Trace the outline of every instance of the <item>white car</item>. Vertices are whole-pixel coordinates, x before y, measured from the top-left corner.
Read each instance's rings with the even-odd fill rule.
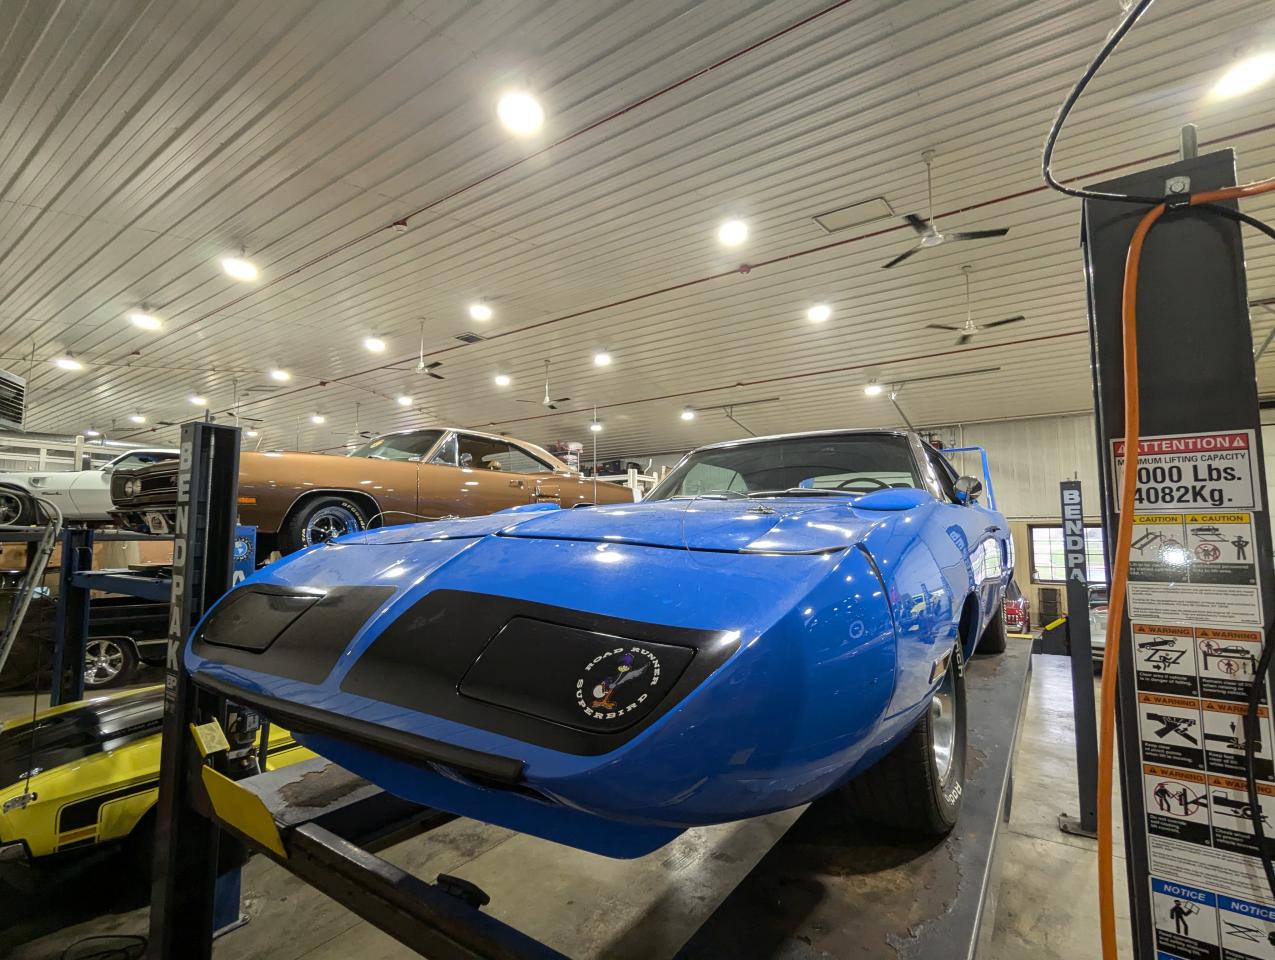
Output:
[[[110,492],[110,476],[117,469],[127,469],[177,458],[180,452],[175,449],[148,449],[140,448],[127,451],[101,467],[89,470],[57,472],[26,472],[0,473],[0,524],[19,524],[36,522],[29,501],[15,493],[19,492],[46,499],[59,508],[65,521],[72,522],[107,521],[112,507]]]

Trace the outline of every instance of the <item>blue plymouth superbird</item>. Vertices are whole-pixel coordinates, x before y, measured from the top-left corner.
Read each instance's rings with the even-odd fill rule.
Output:
[[[1002,594],[1012,573],[1012,545],[1004,516],[977,503],[983,484],[958,474],[941,454],[913,433],[853,430],[758,438],[711,445],[689,453],[642,503],[562,508],[543,502],[488,516],[366,531],[307,549],[266,567],[218,602],[191,637],[184,662],[197,683],[277,719],[308,747],[404,798],[610,856],[633,858],[661,846],[688,827],[734,820],[801,805],[831,792],[857,814],[930,836],[951,830],[959,809],[965,760],[964,661],[975,651],[1003,651]]]

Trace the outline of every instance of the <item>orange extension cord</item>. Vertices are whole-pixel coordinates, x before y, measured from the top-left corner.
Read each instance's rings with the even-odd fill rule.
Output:
[[[1137,286],[1142,249],[1149,231],[1168,209],[1163,202],[1147,211],[1136,227],[1128,249],[1122,299],[1122,342],[1123,348],[1125,467],[1120,491],[1117,536],[1109,600],[1108,624],[1116,625],[1114,630],[1109,629],[1104,655],[1100,702],[1100,729],[1098,769],[1098,884],[1102,954],[1104,960],[1118,960],[1113,887],[1113,772],[1117,670],[1125,602],[1140,435],[1139,391],[1136,324]],[[1275,178],[1240,186],[1194,194],[1189,199],[1190,206],[1244,198],[1275,191]]]

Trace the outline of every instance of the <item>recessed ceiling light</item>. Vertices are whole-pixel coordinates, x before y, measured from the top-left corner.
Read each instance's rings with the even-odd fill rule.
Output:
[[[593,432],[597,433],[603,431],[603,426],[601,422],[595,420],[590,423],[589,429]]]
[[[188,399],[191,404],[202,407],[207,405],[208,401],[204,396],[198,395],[191,395]]]
[[[493,311],[491,307],[484,302],[479,301],[469,304],[468,311],[471,318],[478,321],[486,321],[491,319],[493,315]]]
[[[223,271],[231,278],[240,281],[249,282],[258,278],[258,269],[254,264],[246,259],[238,257],[226,257],[220,261]]]
[[[733,247],[742,244],[747,238],[749,233],[747,224],[743,220],[733,219],[721,224],[718,231],[718,239],[724,246]]]
[[[269,376],[274,380],[278,382],[288,382],[291,378],[291,374],[287,370],[280,368],[274,368],[269,372]]]
[[[502,373],[498,373],[493,377],[495,385],[502,387],[508,387],[511,383],[511,377]]]
[[[1268,82],[1275,74],[1275,54],[1266,53],[1244,59],[1230,68],[1218,79],[1212,90],[1212,96],[1219,99],[1224,99],[1242,95],[1250,92]]]
[[[259,431],[255,429],[249,429],[245,431],[245,436],[249,438],[255,438],[259,436]]]
[[[87,437],[96,437],[101,436],[100,431],[90,428],[83,431],[84,435]]]
[[[879,396],[883,391],[883,387],[877,380],[871,380],[865,385],[864,390],[865,395],[870,396]]]
[[[379,353],[386,351],[386,344],[383,339],[376,337],[366,337],[363,341],[364,348],[370,352]]]
[[[68,352],[55,358],[54,361],[55,365],[64,370],[71,371],[79,371],[83,369],[83,364],[79,361],[68,351]]]
[[[603,350],[596,352],[593,356],[593,363],[597,366],[607,366],[611,364],[612,358],[608,351]]]
[[[681,412],[681,420],[688,421],[695,419],[696,413],[694,409],[690,407],[685,407]]]
[[[131,423],[138,424],[142,424],[146,423],[146,417],[138,412],[129,416],[128,418]]]
[[[826,321],[830,318],[832,312],[831,307],[825,304],[818,304],[811,307],[807,310],[807,316],[810,321],[816,323],[822,323]]]
[[[528,93],[519,91],[510,91],[501,96],[497,105],[497,114],[503,125],[511,132],[519,136],[527,136],[539,130],[544,122],[544,111],[538,101]]]
[[[162,326],[162,322],[155,316],[142,312],[129,313],[129,318],[134,325],[141,329],[148,330],[159,330]]]
[[[326,421],[325,416],[320,414],[313,414],[310,419],[312,424],[319,425],[323,425]]]
[[[410,407],[413,403],[413,398],[406,395],[401,395],[396,398],[397,404],[402,407]]]

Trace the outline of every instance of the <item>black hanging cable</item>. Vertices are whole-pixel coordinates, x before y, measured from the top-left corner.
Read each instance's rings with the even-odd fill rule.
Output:
[[[1072,109],[1094,76],[1119,45],[1124,37],[1154,0],[1138,0],[1130,8],[1114,31],[1110,34],[1097,55],[1068,95],[1058,113],[1050,129],[1045,143],[1042,160],[1042,172],[1045,182],[1053,189],[1070,196],[1084,199],[1107,200],[1156,205],[1163,198],[1115,194],[1083,190],[1067,187],[1055,179],[1052,173],[1052,155],[1063,126]]]
[[[1266,842],[1255,767],[1257,746],[1260,740],[1260,725],[1259,721],[1261,696],[1266,687],[1266,681],[1275,647],[1275,621],[1266,631],[1264,647],[1255,669],[1249,692],[1243,727],[1246,783],[1250,818],[1253,825],[1258,851],[1272,899],[1275,899],[1275,867]]]

